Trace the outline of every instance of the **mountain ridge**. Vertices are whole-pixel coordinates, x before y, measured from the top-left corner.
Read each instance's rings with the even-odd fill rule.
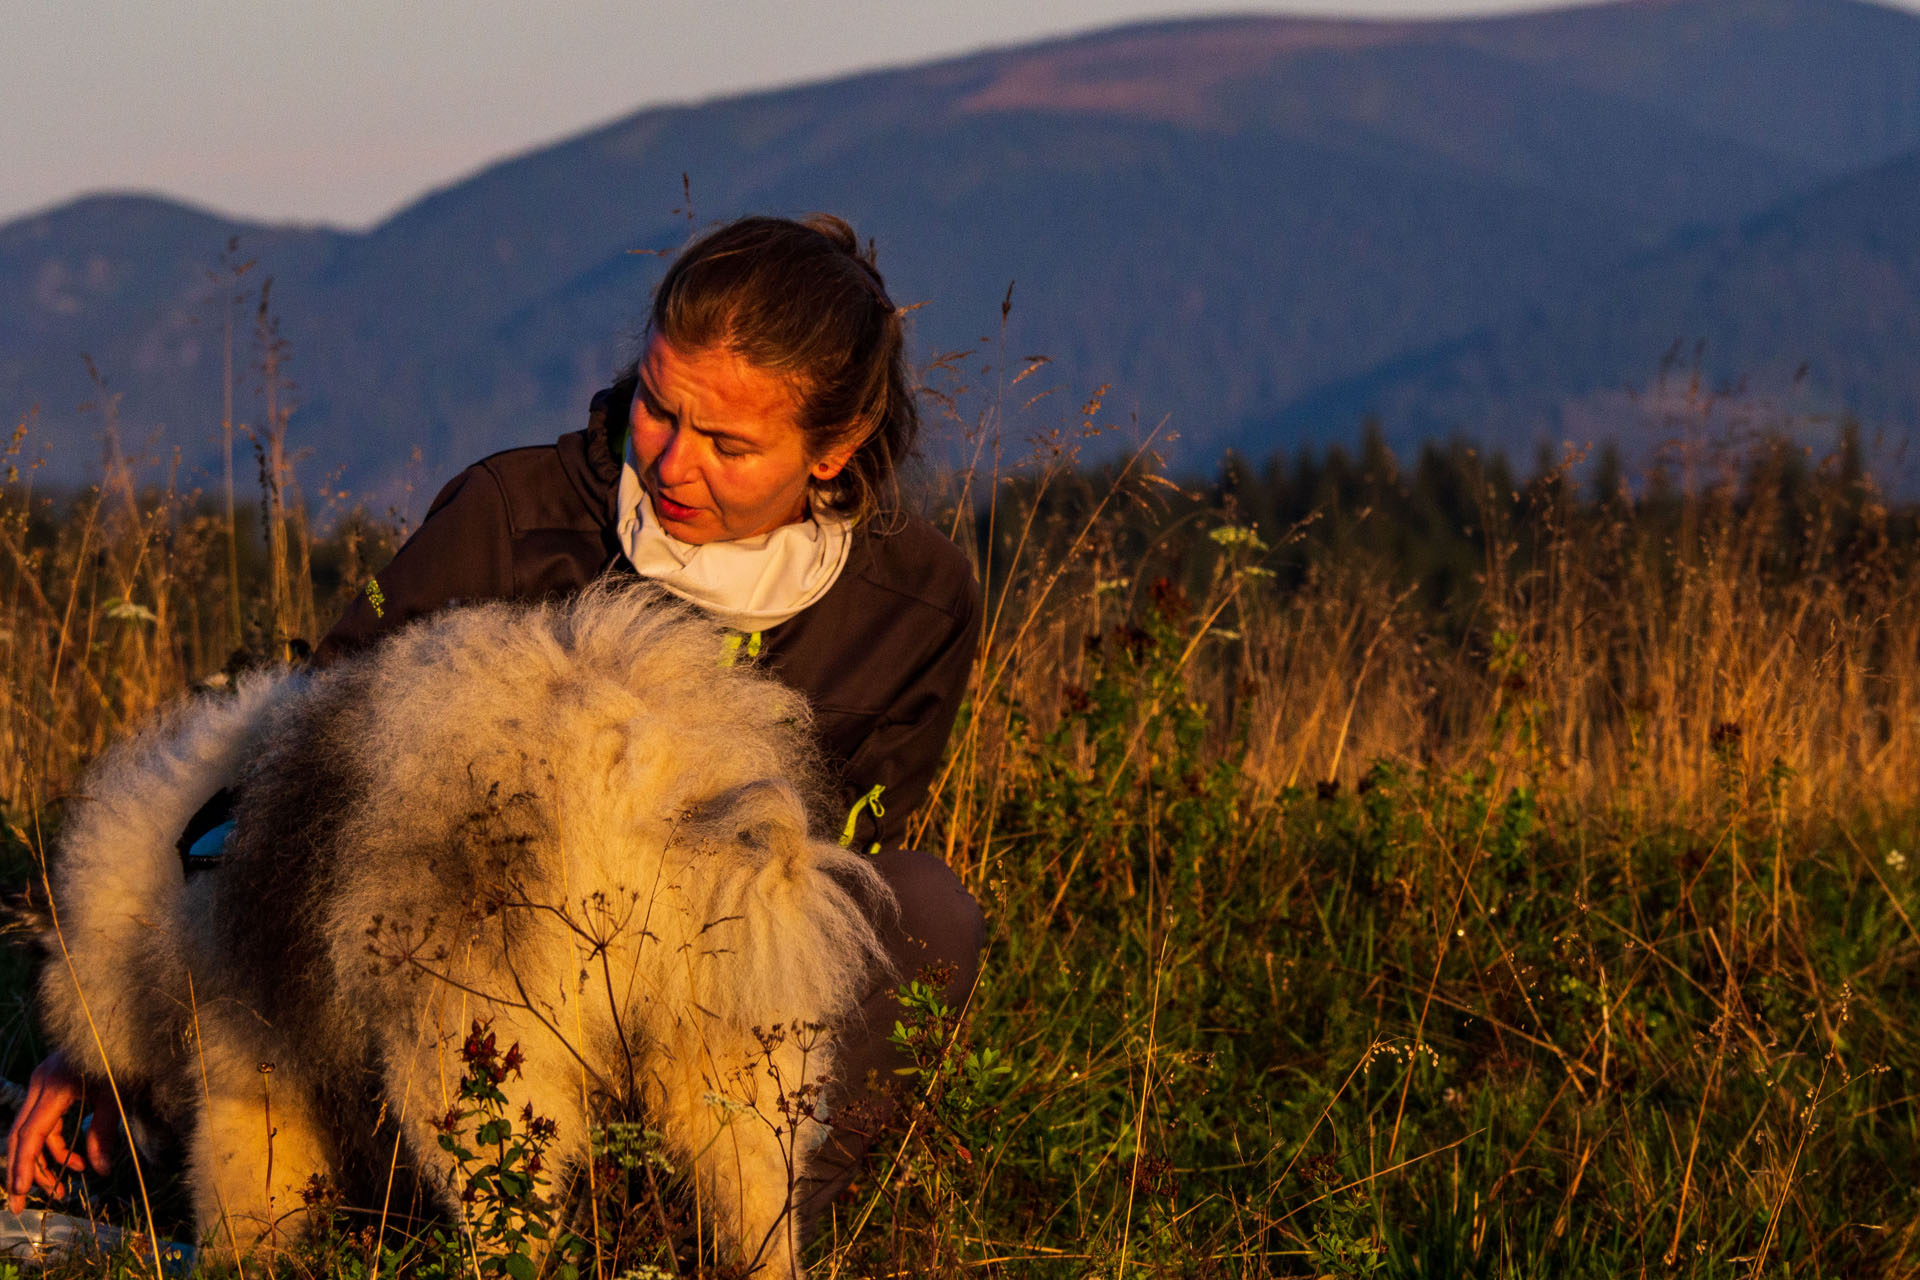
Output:
[[[1512,446],[1543,437],[1566,438],[1589,429],[1597,405],[1612,406],[1603,419],[1613,435],[1653,446],[1666,428],[1667,407],[1655,398],[1643,413],[1628,403],[1680,354],[1722,402],[1722,413],[1791,415],[1816,423],[1854,414],[1883,429],[1909,428],[1920,415],[1920,363],[1882,358],[1882,353],[1920,350],[1920,148],[1912,153],[1834,181],[1763,211],[1720,233],[1655,254],[1591,291],[1579,291],[1532,316],[1517,317],[1317,391],[1248,435],[1299,430],[1305,424],[1381,420],[1400,443],[1459,431],[1469,418],[1482,437]],[[1888,448],[1883,459],[1893,482],[1912,488],[1920,461]],[[1551,396],[1513,376],[1515,369],[1559,361],[1539,383]],[[1748,318],[1744,324],[1712,323],[1718,314]]]
[[[697,225],[745,212],[835,209],[876,240],[895,296],[915,302],[916,355],[973,348],[994,327],[1009,280],[1017,281],[1007,350],[1053,356],[1049,377],[1075,401],[1105,382],[1112,411],[1153,422],[1171,413],[1192,467],[1222,448],[1290,447],[1300,431],[1346,431],[1371,392],[1420,399],[1408,369],[1438,370],[1439,351],[1591,296],[1869,167],[1894,143],[1920,149],[1920,18],[1856,0],[1633,0],[1623,4],[1481,19],[1388,23],[1242,16],[1142,24],[699,103],[647,107],[429,190],[368,231],[251,225],[207,211],[164,217],[132,197],[116,230],[113,198],[78,202],[0,226],[0,409],[20,416],[37,400],[46,424],[69,438],[91,429],[72,407],[91,397],[76,354],[89,353],[118,389],[132,430],[167,423],[195,466],[220,392],[207,332],[220,315],[207,274],[232,234],[268,275],[299,388],[293,432],[313,443],[312,465],[364,488],[392,487],[416,442],[436,475],[495,448],[568,430],[589,394],[625,360],[662,260]],[[1803,96],[1800,133],[1770,135],[1770,75]],[[1140,96],[1159,68],[1174,98]],[[1452,398],[1464,418],[1493,398]],[[689,174],[695,213],[685,214],[681,174]],[[1590,323],[1581,341],[1614,340]]]

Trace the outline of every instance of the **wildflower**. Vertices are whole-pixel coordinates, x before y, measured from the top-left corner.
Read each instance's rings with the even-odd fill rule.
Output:
[[[1235,525],[1226,525],[1210,530],[1208,537],[1223,548],[1243,547],[1254,553],[1266,551],[1268,547],[1252,527]]]
[[[1179,584],[1167,577],[1159,577],[1152,583],[1149,592],[1153,605],[1161,617],[1170,622],[1177,622],[1186,617],[1192,610],[1192,602]]]
[[[530,1102],[523,1108],[522,1121],[528,1135],[537,1142],[543,1144],[557,1135],[557,1121],[548,1117],[536,1116]]]
[[[104,615],[111,620],[122,622],[157,623],[159,617],[151,608],[128,599],[116,596],[110,599],[102,606]]]
[[[1895,849],[1887,852],[1884,859],[1885,865],[1891,870],[1898,872],[1903,871],[1907,864],[1907,857],[1902,851]]]
[[[461,1051],[463,1060],[470,1065],[492,1065],[497,1055],[495,1035],[483,1022],[476,1019]]]

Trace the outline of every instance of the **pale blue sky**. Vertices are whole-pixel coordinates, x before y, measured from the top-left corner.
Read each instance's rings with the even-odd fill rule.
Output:
[[[1234,10],[1401,18],[1547,7],[1539,0],[998,0],[284,0],[0,0],[0,221],[96,189],[161,191],[232,214],[364,226],[419,194],[496,160],[654,103],[695,100],[1147,18]]]

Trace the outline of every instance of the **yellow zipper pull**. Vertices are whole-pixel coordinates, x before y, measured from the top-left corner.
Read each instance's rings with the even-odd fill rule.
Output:
[[[863,809],[867,810],[877,819],[884,816],[885,811],[880,799],[885,789],[884,785],[876,784],[852,806],[848,814],[839,843],[844,847],[851,847],[856,836],[859,817]],[[866,851],[871,854],[879,851],[880,845],[876,842]]]

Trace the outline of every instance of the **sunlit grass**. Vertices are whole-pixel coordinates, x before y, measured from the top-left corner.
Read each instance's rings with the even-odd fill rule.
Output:
[[[1124,467],[1076,468],[1071,437],[1043,440],[1033,463],[995,470],[991,450],[946,507],[987,582],[986,645],[941,783],[915,834],[944,853],[989,910],[991,952],[972,1008],[903,1013],[923,1033],[914,1107],[825,1228],[813,1255],[820,1275],[1907,1275],[1920,1266],[1914,1086],[1920,856],[1920,617],[1913,518],[1843,466],[1804,465],[1764,448],[1690,488],[1596,493],[1569,469],[1514,485],[1461,454],[1451,475],[1367,473],[1366,506],[1256,528],[1244,495],[1188,491],[1144,453]],[[5,491],[0,591],[7,677],[0,713],[0,789],[23,879],[77,770],[109,740],[240,648],[266,654],[325,619],[392,539],[378,523],[350,519],[316,542],[292,499],[279,505],[286,587],[273,591],[272,540],[241,536],[240,582],[227,573],[225,516],[189,493],[123,484],[49,504],[26,478]],[[1443,578],[1406,532],[1444,487],[1472,565]],[[601,1237],[600,1271],[689,1265],[643,1226]],[[379,1250],[346,1234],[283,1273],[366,1274]],[[21,1074],[36,1054],[21,990],[9,1007],[10,1071]]]

